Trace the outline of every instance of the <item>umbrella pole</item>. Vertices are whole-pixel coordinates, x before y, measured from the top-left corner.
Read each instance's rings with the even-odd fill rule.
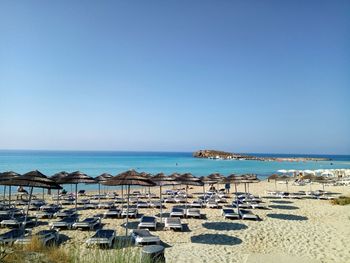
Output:
[[[186,185],[186,197],[185,210],[187,210],[188,194],[188,185]]]
[[[160,223],[162,223],[162,187],[160,184]]]
[[[238,199],[237,184],[235,182],[234,185],[235,183],[235,187],[236,201],[238,214],[239,214],[239,210]]]
[[[57,205],[59,205],[59,202],[60,199],[59,195],[60,191],[58,188],[57,193]]]
[[[100,194],[101,196],[100,189],[100,182],[98,185],[98,195],[99,193],[98,202],[100,206]]]
[[[287,192],[289,192],[288,185],[288,181],[286,182]]]
[[[77,184],[75,184],[75,209],[77,212],[77,198],[78,200],[77,191]]]
[[[127,188],[127,209],[126,224],[126,238],[128,235],[128,224],[129,208],[129,197],[130,189],[130,185],[128,185]]]
[[[45,192],[43,187],[43,200],[45,200]]]
[[[11,186],[9,186],[9,205],[11,205]]]
[[[121,187],[122,200],[122,204],[123,202],[124,197],[123,192],[123,185],[121,186],[122,188]]]
[[[29,212],[29,210],[31,202],[33,190],[33,185],[30,190],[30,193],[28,202],[26,214],[25,216],[23,225],[25,229],[25,227],[26,223]]]
[[[3,200],[5,203],[6,195],[6,184],[4,187]]]
[[[277,191],[277,180],[275,178],[275,191]]]

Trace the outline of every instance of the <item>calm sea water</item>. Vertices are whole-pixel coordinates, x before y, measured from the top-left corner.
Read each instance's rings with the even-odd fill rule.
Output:
[[[214,160],[193,158],[192,153],[180,152],[173,153],[171,152],[103,152],[59,151],[16,151],[0,150],[0,172],[13,170],[19,173],[24,173],[36,169],[49,176],[60,171],[66,171],[71,172],[79,170],[93,177],[97,176],[105,172],[115,175],[123,171],[130,169],[152,173],[164,172],[166,174],[170,174],[176,172],[182,173],[189,172],[196,176],[207,175],[211,173],[218,172],[224,175],[246,173],[256,173],[262,178],[281,169],[321,169],[350,168],[350,156],[340,155],[313,155],[310,157],[324,157],[331,158],[333,161],[303,162],[273,162],[222,160]],[[257,154],[251,153],[257,156],[303,157],[303,155],[287,155]],[[89,185],[82,187],[90,189],[97,187]]]

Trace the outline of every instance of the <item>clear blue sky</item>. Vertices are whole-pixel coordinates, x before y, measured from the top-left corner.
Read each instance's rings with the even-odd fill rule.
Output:
[[[350,154],[350,1],[311,1],[260,1],[78,1],[24,1],[2,0],[0,4],[0,149],[146,150],[189,151],[205,148],[212,148],[240,152],[307,153],[327,153]]]

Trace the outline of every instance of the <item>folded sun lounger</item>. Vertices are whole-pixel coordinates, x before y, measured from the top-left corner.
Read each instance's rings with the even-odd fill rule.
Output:
[[[116,238],[116,232],[115,230],[105,229],[99,229],[93,236],[86,241],[86,245],[88,246],[95,245],[106,245],[110,248],[112,247],[114,242]]]
[[[157,226],[157,221],[155,217],[151,216],[142,216],[140,220],[140,223],[138,225],[138,229],[143,228],[153,228],[155,231]]]
[[[160,242],[160,238],[157,236],[153,235],[149,232],[150,231],[145,229],[139,230],[139,229],[137,230],[132,230],[131,235],[136,245],[150,244],[152,243],[159,244]]]

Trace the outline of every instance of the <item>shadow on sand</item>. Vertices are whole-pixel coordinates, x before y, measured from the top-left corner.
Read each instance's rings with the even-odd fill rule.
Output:
[[[290,210],[296,210],[300,208],[296,206],[286,205],[271,205],[268,207],[275,209]]]
[[[204,244],[215,245],[237,245],[242,243],[242,240],[236,237],[226,235],[222,234],[201,234],[203,235],[192,236],[191,238],[191,242],[194,243]]]
[[[308,218],[304,216],[295,215],[291,214],[267,214],[266,216],[271,218],[283,220],[299,221],[303,221],[308,220]]]
[[[292,201],[282,200],[273,200],[270,202],[278,204],[292,204],[293,202]]]
[[[233,230],[243,230],[249,228],[244,224],[238,223],[220,222],[205,222],[207,223],[203,223],[202,226],[208,229],[220,231],[224,231],[224,230],[228,231]]]

